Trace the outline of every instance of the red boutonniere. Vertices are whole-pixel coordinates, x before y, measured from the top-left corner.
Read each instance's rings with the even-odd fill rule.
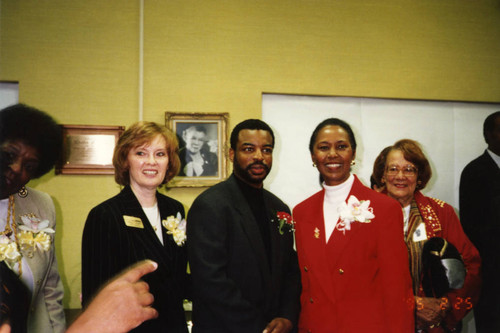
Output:
[[[276,215],[278,226],[279,233],[282,235],[286,232],[284,231],[292,232],[296,231],[295,230],[294,226],[296,222],[292,219],[291,215],[285,212],[277,212]],[[275,219],[273,219],[272,222],[275,222]]]

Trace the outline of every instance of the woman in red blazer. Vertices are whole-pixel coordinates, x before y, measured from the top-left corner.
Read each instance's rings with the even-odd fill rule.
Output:
[[[480,274],[480,264],[481,260],[477,250],[465,234],[458,218],[452,206],[440,200],[423,195],[421,191],[425,188],[432,175],[430,163],[421,148],[418,142],[408,139],[402,139],[382,151],[375,160],[373,171],[374,180],[382,186],[382,193],[398,201],[404,212],[404,236],[408,249],[410,261],[410,268],[413,284],[413,291],[415,296],[416,328],[418,332],[425,333],[461,332],[463,318],[477,302],[479,297],[481,281]],[[464,281],[460,284],[455,282],[450,285],[446,284],[446,288],[435,280],[431,283],[424,283],[425,276],[429,276],[429,272],[425,268],[424,244],[435,236],[444,239],[455,247],[464,263],[466,272]],[[438,261],[447,258],[443,249],[437,258]],[[454,272],[454,267],[450,266],[449,271]],[[497,332],[494,330],[487,330],[483,332]]]
[[[331,118],[320,123],[312,134],[309,146],[313,163],[320,173],[324,189],[296,206],[293,213],[296,224],[296,242],[302,281],[301,310],[299,321],[299,332],[398,332],[414,332],[413,309],[414,305],[407,253],[402,230],[402,212],[397,202],[364,186],[349,170],[355,159],[356,143],[352,130],[348,124],[336,118]]]

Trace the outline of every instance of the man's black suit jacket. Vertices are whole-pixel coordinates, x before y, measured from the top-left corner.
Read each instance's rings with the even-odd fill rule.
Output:
[[[88,304],[96,292],[109,279],[127,267],[144,259],[150,259],[158,263],[157,270],[145,276],[143,280],[147,282],[154,297],[153,307],[158,310],[160,316],[156,319],[147,321],[132,332],[172,332],[187,333],[187,329],[183,305],[183,300],[186,295],[187,273],[187,254],[186,245],[180,246],[175,243],[172,236],[166,233],[166,229],[162,226],[163,236],[163,244],[159,241],[140,204],[129,186],[126,186],[119,194],[93,208],[88,215],[84,230],[82,244],[82,293],[84,305]],[[184,209],[181,203],[157,192],[157,201],[162,221],[171,215],[176,216],[178,212],[184,217]],[[131,216],[141,219],[143,228],[127,226],[124,220],[124,216]]]
[[[492,256],[498,257],[498,253],[489,247],[494,244],[496,249],[500,249],[500,243],[498,240],[500,237],[500,169],[488,153],[485,150],[484,154],[469,163],[464,169],[461,176],[459,201],[461,222],[466,233],[479,251],[483,260],[493,251]]]
[[[474,310],[477,332],[500,332],[500,283],[500,203],[500,169],[486,150],[483,155],[470,162],[464,169],[461,176],[459,201],[460,207],[460,217],[464,231],[479,251],[482,261],[482,289],[479,301]]]
[[[193,283],[193,332],[237,332],[260,333],[271,320],[277,317],[288,318],[296,328],[300,303],[300,275],[296,253],[293,248],[293,236],[292,232],[279,233],[277,223],[270,220],[276,220],[276,212],[290,212],[288,207],[277,197],[264,189],[264,200],[269,217],[269,224],[271,239],[271,269],[268,263],[265,248],[257,222],[237,183],[234,174],[229,179],[212,187],[200,195],[194,202],[189,212],[187,232],[188,242],[188,255]]]

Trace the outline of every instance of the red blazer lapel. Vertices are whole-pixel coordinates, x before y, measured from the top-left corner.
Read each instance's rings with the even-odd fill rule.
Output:
[[[357,222],[351,222],[351,229],[342,231],[338,229],[338,222],[333,232],[327,245],[327,250],[329,267],[336,267],[337,261],[341,258],[344,251],[347,247],[349,243],[353,238],[361,229],[361,223]],[[352,186],[351,190],[347,196],[346,201],[353,195],[359,199],[359,190],[365,187],[363,186],[356,176],[354,176],[354,182]]]
[[[329,263],[331,259],[330,255],[327,251],[327,246],[325,236],[323,206],[324,191],[320,191],[315,196],[308,206],[307,218],[301,228],[302,232],[302,244],[303,252],[307,259],[306,261],[311,265],[310,269],[315,272],[319,279],[330,279],[331,277],[329,267]],[[332,299],[334,299],[334,293],[332,281],[328,281],[328,282],[320,284],[326,294]]]

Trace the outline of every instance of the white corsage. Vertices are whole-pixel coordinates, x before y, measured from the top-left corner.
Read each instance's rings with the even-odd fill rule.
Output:
[[[51,228],[47,227],[49,226],[49,222],[50,221],[46,220],[41,221],[39,218],[29,215],[24,215],[20,217],[24,225],[19,225],[18,228],[24,231],[28,231],[33,233],[35,234],[41,232],[50,233],[54,233],[55,231]]]
[[[17,243],[13,241],[8,237],[5,235],[0,235],[0,262],[5,261],[9,266],[14,263],[21,258],[21,254],[18,250]]]
[[[29,257],[32,257],[35,250],[38,249],[42,251],[47,251],[50,249],[51,241],[51,236],[48,235],[56,232],[51,228],[49,228],[49,220],[41,220],[30,213],[29,215],[20,216],[23,223],[17,227],[21,230],[17,234],[18,243],[21,250],[27,252]]]
[[[50,249],[51,241],[51,237],[47,234],[45,232],[33,233],[29,231],[22,231],[17,234],[19,245],[22,251],[27,251],[29,256],[31,257],[33,253],[37,248],[42,251],[47,251]]]
[[[174,240],[178,246],[182,246],[185,242],[187,237],[186,236],[186,220],[182,218],[180,212],[178,212],[176,218],[172,215],[168,217],[162,221],[162,225],[167,229],[167,234],[171,234]]]
[[[370,223],[374,216],[372,207],[369,207],[370,203],[370,200],[360,201],[353,195],[351,195],[346,203],[344,202],[340,205],[339,210],[340,220],[337,224],[336,228],[341,231],[345,234],[345,231],[351,229],[351,222]]]

